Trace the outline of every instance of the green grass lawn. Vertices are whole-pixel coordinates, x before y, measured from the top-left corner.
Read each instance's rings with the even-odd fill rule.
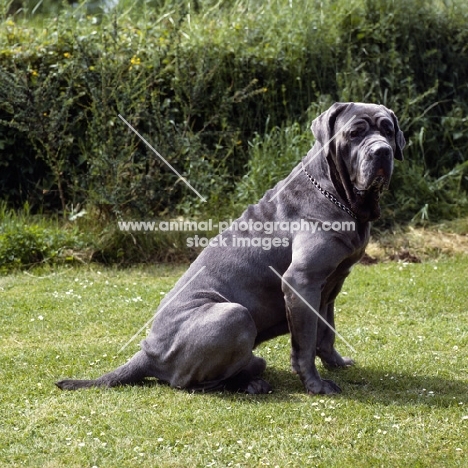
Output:
[[[160,385],[62,392],[53,383],[63,377],[95,377],[121,364],[137,350],[140,337],[118,356],[118,351],[151,316],[164,293],[170,289],[185,268],[162,266],[121,271],[96,267],[15,273],[0,279],[1,338],[0,447],[0,466],[67,467],[136,467],[268,466],[371,467],[467,467],[468,450],[468,321],[466,312],[468,257],[458,257],[419,264],[383,263],[375,266],[357,266],[346,283],[337,305],[337,329],[356,350],[356,367],[340,372],[328,372],[319,366],[322,375],[335,380],[344,390],[339,396],[308,396],[289,367],[289,337],[282,337],[262,345],[257,352],[268,360],[266,377],[275,388],[272,395],[254,396],[227,393],[195,394]],[[345,355],[350,353],[342,341],[337,348]]]

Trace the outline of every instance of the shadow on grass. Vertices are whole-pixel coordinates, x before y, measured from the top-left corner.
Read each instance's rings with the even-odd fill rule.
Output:
[[[386,405],[422,405],[440,407],[452,406],[462,401],[466,403],[468,386],[466,382],[438,376],[420,374],[415,372],[410,373],[406,371],[393,373],[387,369],[378,369],[370,367],[357,367],[338,372],[329,372],[322,374],[326,378],[336,379],[343,391],[342,398],[370,402],[376,402]]]
[[[334,380],[342,389],[342,394],[330,396],[318,395],[309,398],[337,398],[369,403],[377,403],[387,405],[416,406],[421,405],[444,408],[468,401],[467,394],[468,386],[466,382],[439,377],[422,375],[414,373],[410,374],[404,372],[394,373],[384,370],[367,367],[357,367],[344,370],[332,371],[321,370],[322,378]],[[285,370],[269,367],[263,377],[273,386],[273,393],[266,395],[243,395],[226,391],[209,393],[207,395],[225,399],[245,400],[254,399],[256,403],[261,402],[303,402],[305,394],[304,388],[297,375]]]
[[[335,398],[388,405],[414,406],[421,405],[443,408],[468,402],[468,383],[464,381],[405,372],[392,373],[387,369],[380,369],[356,366],[352,368],[332,371],[320,369],[322,378],[334,380],[341,388],[342,394],[329,396],[324,395],[310,396],[310,398]],[[263,376],[273,387],[273,393],[264,395],[249,395],[227,391],[194,392],[200,395],[234,401],[250,401],[270,403],[275,402],[303,402],[306,396],[304,388],[297,375],[289,371],[268,366]],[[149,378],[133,386],[144,387],[167,386],[169,384]],[[194,391],[173,389],[174,392],[184,391],[190,393]]]

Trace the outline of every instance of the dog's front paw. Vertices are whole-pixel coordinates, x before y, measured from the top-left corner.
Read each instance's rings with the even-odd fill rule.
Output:
[[[328,360],[322,359],[322,364],[323,362],[324,367],[330,370],[343,368],[347,368],[352,366],[356,363],[355,362],[354,360],[348,357],[341,357],[340,355],[340,359],[336,359]]]
[[[346,368],[354,365],[354,361],[348,357],[343,357],[333,348],[331,352],[327,352],[323,349],[317,348],[317,355],[321,360],[324,366],[328,369],[333,369]]]
[[[323,394],[337,394],[341,393],[341,388],[337,384],[330,380],[322,379],[317,381],[309,382],[306,386],[307,391],[309,395]]]
[[[355,361],[352,359],[348,357],[343,357],[341,362],[338,365],[338,367],[350,367],[355,365]]]

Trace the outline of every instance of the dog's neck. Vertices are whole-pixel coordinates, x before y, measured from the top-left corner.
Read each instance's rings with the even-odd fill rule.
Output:
[[[335,162],[332,157],[327,157],[330,178],[337,193],[342,199],[350,204],[350,199],[345,181],[343,181],[337,168]]]

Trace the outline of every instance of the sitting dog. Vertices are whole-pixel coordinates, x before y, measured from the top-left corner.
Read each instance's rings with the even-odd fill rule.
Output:
[[[395,159],[402,160],[405,140],[394,113],[382,105],[358,103],[336,103],[314,121],[311,127],[317,142],[291,174],[266,193],[257,204],[250,206],[232,225],[244,228],[241,233],[230,227],[206,247],[161,303],[155,316],[149,336],[142,342],[140,351],[121,367],[94,380],[63,380],[57,383],[58,388],[71,390],[94,386],[110,387],[141,382],[147,377],[153,377],[178,388],[209,390],[224,388],[255,394],[271,392],[271,386],[261,377],[267,362],[253,354],[253,349],[261,342],[289,332],[291,336],[291,364],[309,394],[330,394],[342,391],[333,381],[321,378],[315,364],[317,355],[327,367],[338,368],[352,365],[354,361],[340,355],[335,348],[334,302],[353,265],[362,257],[369,239],[370,222],[380,217],[379,198],[390,181]],[[276,227],[277,231],[268,233],[257,228],[266,225]],[[339,226],[354,226],[352,230],[334,229]],[[311,232],[308,226],[316,226],[315,232]]]

